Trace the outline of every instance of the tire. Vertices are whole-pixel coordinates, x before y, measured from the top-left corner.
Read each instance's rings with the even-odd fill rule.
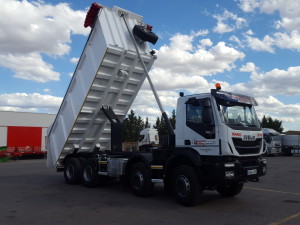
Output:
[[[154,186],[152,182],[151,181],[151,176],[149,171],[145,164],[146,163],[139,162],[134,164],[130,170],[129,177],[129,182],[131,190],[136,196],[142,197],[146,197],[150,196],[153,192]]]
[[[98,174],[98,166],[95,161],[94,159],[88,159],[84,164],[82,172],[82,182],[86,187],[93,188],[98,186],[100,182],[100,177]]]
[[[179,203],[186,206],[193,206],[199,203],[203,193],[203,190],[198,179],[195,171],[192,167],[185,165],[181,165],[176,168],[175,167],[174,173],[172,179],[172,187],[174,196]]]
[[[67,160],[64,167],[64,176],[66,183],[74,185],[74,184],[78,184],[81,183],[82,168],[82,164],[78,158],[71,158]]]
[[[243,183],[231,183],[233,184],[229,184],[217,187],[217,191],[221,196],[226,197],[232,197],[237,195],[242,191],[243,187]]]

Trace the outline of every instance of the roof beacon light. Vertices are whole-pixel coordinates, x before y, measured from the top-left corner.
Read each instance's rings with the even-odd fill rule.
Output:
[[[216,83],[215,86],[218,91],[221,90],[221,84],[220,83]]]

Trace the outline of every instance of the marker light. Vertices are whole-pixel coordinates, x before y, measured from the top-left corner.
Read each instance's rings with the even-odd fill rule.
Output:
[[[221,90],[221,84],[220,83],[216,83],[215,86],[217,90]]]

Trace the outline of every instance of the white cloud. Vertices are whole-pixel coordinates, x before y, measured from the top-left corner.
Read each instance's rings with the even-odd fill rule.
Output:
[[[245,35],[246,39],[245,40],[246,44],[252,49],[258,51],[266,51],[271,53],[275,53],[275,47],[278,47],[282,49],[288,49],[293,50],[300,51],[300,33],[295,30],[289,33],[284,32],[277,32],[275,33],[271,36],[267,35],[261,40],[255,37],[249,35]]]
[[[239,47],[244,47],[244,46],[243,42],[236,36],[234,35],[230,37],[229,40],[238,44]]]
[[[70,62],[76,64],[78,63],[79,59],[80,58],[74,57],[70,59]]]
[[[274,34],[274,38],[277,46],[280,48],[284,49],[288,49],[300,51],[300,33],[297,31],[295,30],[289,33],[284,33],[278,32]]]
[[[242,72],[252,72],[256,71],[257,68],[256,67],[254,63],[252,62],[248,62],[247,64],[243,65],[242,66],[240,70]]]
[[[191,89],[196,88],[200,86],[207,86],[207,82],[203,77],[196,75],[187,75],[170,71],[170,70],[163,68],[154,68],[150,73],[152,81],[154,84],[157,90],[172,90],[187,89]],[[145,80],[145,85],[142,87],[149,89],[147,80],[146,82]]]
[[[45,88],[47,89],[43,89],[43,92],[48,93],[52,92],[50,91],[52,90]]]
[[[15,77],[40,82],[45,82],[53,80],[59,80],[59,73],[55,72],[52,66],[43,60],[41,54],[43,53],[52,56],[62,56],[70,52],[71,34],[82,34],[87,35],[91,29],[84,29],[83,24],[86,12],[72,10],[68,3],[60,3],[56,5],[51,5],[41,1],[32,1],[0,0],[0,13],[2,20],[0,20],[0,62],[1,66],[15,71]]]
[[[27,80],[31,80],[44,83],[50,81],[58,81],[60,77],[60,73],[53,71],[53,66],[43,61],[41,55],[34,53],[30,53],[32,54],[18,55],[8,54],[6,55],[0,54],[0,66],[6,67],[11,69],[14,73],[14,77],[23,79]]]
[[[240,5],[243,10],[247,12],[247,6],[249,6],[248,8],[248,12],[252,11],[257,8],[258,8],[261,13],[264,13],[271,14],[277,11],[278,11],[281,18],[281,20],[277,21],[276,22],[276,23],[279,29],[281,27],[289,31],[296,30],[300,33],[300,2],[297,0],[240,0],[241,4]]]
[[[285,122],[300,122],[299,112],[300,108],[300,104],[284,104],[273,96],[267,96],[263,97],[256,98],[256,101],[257,99],[259,106],[257,107],[258,115],[259,113],[259,118],[262,118],[263,115],[270,116],[276,118]]]
[[[237,15],[225,10],[223,14],[217,14],[212,16],[217,20],[217,26],[213,28],[213,31],[217,33],[224,33],[231,32],[237,29],[240,29],[246,26],[247,26],[247,21],[243,18],[237,16]]]
[[[51,112],[56,112],[61,104],[62,98],[49,95],[44,95],[37,93],[27,94],[29,93],[15,93],[11,94],[0,94],[0,107],[3,109],[8,109],[10,110],[17,109],[13,111],[22,111],[26,110],[33,111],[37,111],[41,109],[47,109],[53,111]]]
[[[209,39],[203,39],[199,41],[201,46],[205,47],[208,46],[209,47],[213,45],[213,42]]]
[[[237,0],[241,3],[239,5],[242,10],[246,12],[253,12],[255,9],[260,7],[261,3],[261,1],[259,0]]]
[[[295,67],[290,67],[286,70],[274,69],[268,72],[264,73],[260,73],[252,72],[251,79],[250,83],[254,92],[258,95],[260,92],[262,96],[266,94],[271,95],[275,95],[279,94],[284,95],[300,95],[300,90],[297,85],[300,83],[300,66]]]
[[[139,115],[141,115],[143,118],[148,117],[149,121],[153,126],[155,124],[156,118],[161,116],[161,112],[151,90],[140,90],[131,108],[132,109]],[[161,101],[166,112],[169,112],[176,108],[176,104],[178,95],[179,94],[174,91],[158,91],[158,93],[160,100]]]
[[[1,7],[0,12],[1,17],[6,19],[0,20],[1,33],[0,38],[0,49],[2,53],[4,52],[13,54],[40,52],[60,56],[66,54],[70,51],[70,45],[71,41],[70,37],[71,33],[76,34],[83,34],[87,35],[89,33],[89,29],[83,29],[83,23],[86,13],[83,11],[73,11],[67,3],[62,3],[55,5],[51,5],[40,2],[32,1],[34,2],[11,0],[0,0]]]
[[[26,112],[38,112],[38,109],[36,108],[26,108],[26,109],[18,107],[1,107],[0,105],[0,111],[12,111],[21,112],[19,111]]]
[[[274,22],[275,27],[278,29],[283,29],[283,31],[278,31],[271,35],[267,35],[261,40],[254,37],[249,37],[253,34],[248,33],[246,39],[248,46],[254,50],[261,51],[266,51],[271,53],[275,52],[275,47],[280,47],[278,48],[300,51],[300,1],[294,0],[239,0],[240,4],[240,8],[246,12],[254,12],[255,9],[259,9],[259,12],[262,13],[272,14],[278,11],[280,19]]]
[[[210,46],[210,48],[206,50],[201,46],[194,47],[193,44],[195,37],[191,35],[176,34],[173,38],[172,36],[170,45],[165,45],[160,48],[157,53],[158,59],[155,64],[153,68],[159,69],[163,69],[166,73],[175,74],[183,74],[187,76],[206,76],[230,70],[235,67],[234,62],[238,60],[242,59],[246,56],[242,53],[233,48],[227,46],[225,42],[220,42],[215,45]],[[207,44],[209,39],[206,39]]]
[[[268,35],[266,35],[263,40],[258,40],[260,39],[250,36],[246,36],[246,41],[248,46],[252,49],[258,51],[266,51],[270,53],[274,53],[275,51],[273,47],[274,43],[274,39],[272,38]]]
[[[248,35],[253,35],[254,33],[251,29],[247,31],[244,33]]]

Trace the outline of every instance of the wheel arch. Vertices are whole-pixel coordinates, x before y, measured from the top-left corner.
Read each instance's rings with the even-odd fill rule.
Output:
[[[184,165],[188,165],[192,167],[197,171],[195,172],[199,172],[202,163],[200,155],[198,152],[191,148],[179,148],[174,151],[170,158],[166,162],[164,174],[166,175],[165,178],[165,182],[167,182],[171,179],[171,175],[173,171],[177,166]]]
[[[145,163],[147,168],[149,168],[149,172],[151,172],[150,170],[150,166],[153,159],[153,158],[152,154],[148,153],[150,154],[136,154],[128,159],[128,161],[125,168],[125,180],[127,184],[127,182],[129,177],[129,173],[131,168],[135,163],[140,162]]]

